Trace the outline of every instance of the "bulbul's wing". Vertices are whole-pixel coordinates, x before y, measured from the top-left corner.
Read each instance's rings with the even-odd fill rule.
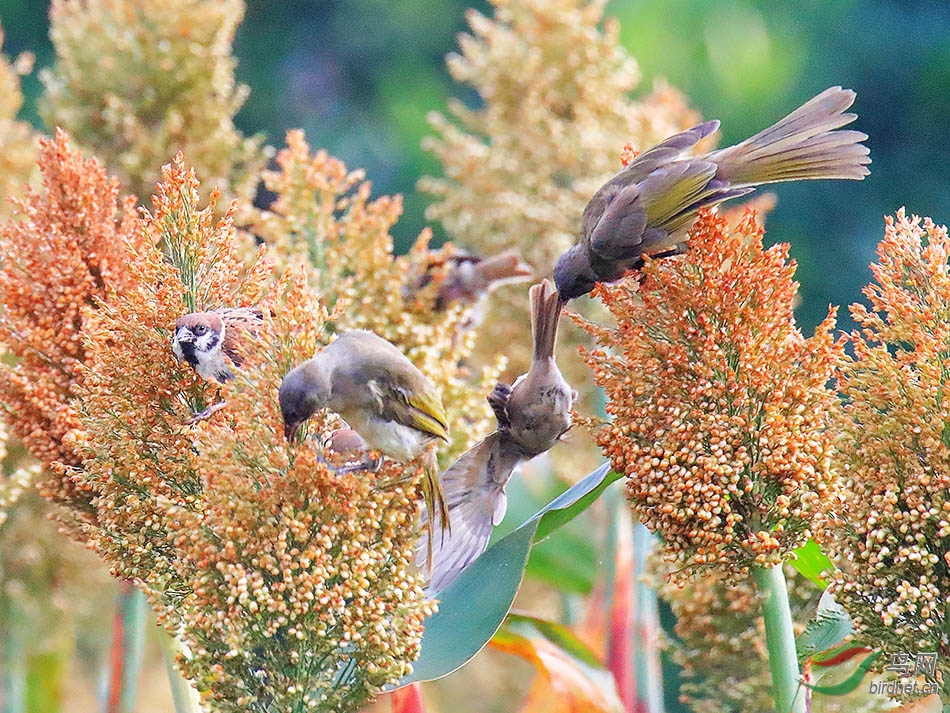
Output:
[[[440,398],[431,385],[427,383],[410,385],[399,380],[382,376],[368,381],[367,385],[379,404],[381,414],[385,419],[394,421],[439,438],[448,442],[447,417]]]
[[[502,432],[496,431],[465,452],[441,477],[452,531],[446,531],[437,525],[428,532],[429,541],[420,541],[417,552],[417,562],[421,568],[425,563],[429,542],[432,546],[429,589],[434,592],[441,591],[466,567],[486,550],[494,526],[500,524],[506,511],[505,487],[520,459],[518,451]],[[422,523],[428,523],[428,514],[424,512]]]
[[[677,159],[681,154],[718,129],[719,122],[714,120],[705,122],[670,137],[642,153],[607,181],[594,195],[585,208],[582,221],[582,240],[588,240],[594,228],[600,221],[611,202],[628,186],[637,184],[659,168]]]

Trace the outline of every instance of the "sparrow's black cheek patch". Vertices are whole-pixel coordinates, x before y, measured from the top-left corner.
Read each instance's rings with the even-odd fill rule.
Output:
[[[179,342],[179,346],[186,362],[193,368],[197,367],[199,361],[197,355],[196,356],[195,344],[191,342]]]

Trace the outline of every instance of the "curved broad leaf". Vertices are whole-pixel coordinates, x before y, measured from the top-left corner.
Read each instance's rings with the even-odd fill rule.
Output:
[[[502,624],[509,612],[522,579],[532,543],[546,537],[557,528],[567,523],[592,503],[605,488],[620,477],[605,464],[555,498],[515,530],[492,545],[441,592],[435,596],[439,601],[438,611],[427,621],[420,656],[414,665],[413,672],[402,679],[398,685],[441,678],[465,664],[486,645]]]
[[[852,623],[848,614],[834,599],[826,589],[820,598],[815,619],[808,622],[805,629],[796,639],[796,647],[800,660],[815,656],[840,644],[848,636],[852,633]]]
[[[522,629],[532,630],[541,635],[560,649],[582,663],[595,668],[604,669],[603,665],[592,651],[573,631],[562,624],[526,614],[510,612],[506,620],[505,628],[515,631]]]
[[[811,658],[811,663],[813,666],[826,667],[833,667],[841,664],[859,655],[871,653],[873,650],[865,646],[845,646],[834,648],[816,655]]]

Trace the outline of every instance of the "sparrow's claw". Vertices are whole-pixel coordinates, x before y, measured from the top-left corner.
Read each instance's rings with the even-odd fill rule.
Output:
[[[213,414],[222,409],[226,406],[226,401],[222,401],[213,404],[204,410],[200,412],[193,414],[188,421],[189,424],[194,424],[206,419],[210,418]]]

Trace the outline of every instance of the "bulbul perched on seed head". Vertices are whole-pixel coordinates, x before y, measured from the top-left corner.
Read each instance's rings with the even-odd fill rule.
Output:
[[[857,118],[854,113],[843,113],[855,101],[854,91],[830,87],[770,127],[736,145],[697,156],[683,156],[684,152],[718,129],[719,121],[708,121],[669,138],[636,157],[598,190],[584,210],[580,242],[560,256],[554,268],[554,280],[564,301],[589,293],[596,283],[617,280],[627,271],[641,266],[644,256],[675,253],[699,210],[748,193],[760,184],[807,179],[861,179],[868,174],[869,150],[861,143],[868,135],[854,130],[835,131]]]
[[[463,454],[441,477],[452,526],[451,533],[435,534],[429,588],[439,592],[486,549],[493,527],[500,523],[506,511],[505,487],[517,465],[545,452],[555,445],[572,425],[571,409],[578,395],[564,379],[556,364],[554,354],[558,322],[563,304],[551,283],[545,280],[529,289],[534,350],[530,370],[519,377],[511,387],[499,383],[488,398],[498,420],[498,429]],[[434,538],[430,530],[430,544]]]
[[[303,423],[318,411],[327,409],[340,415],[371,449],[400,461],[410,460],[429,449],[422,489],[427,511],[438,513],[438,525],[448,532],[449,520],[433,450],[429,448],[437,439],[448,441],[445,411],[435,387],[423,373],[390,342],[367,330],[351,330],[343,333],[315,356],[292,370],[284,377],[279,390],[279,401],[286,439],[292,440]]]
[[[262,310],[252,308],[221,308],[209,311],[190,313],[179,318],[176,322],[172,345],[173,354],[179,359],[186,362],[205,380],[216,383],[224,383],[234,377],[231,366],[240,367],[243,361],[240,346],[242,338],[256,333],[263,323]]]

